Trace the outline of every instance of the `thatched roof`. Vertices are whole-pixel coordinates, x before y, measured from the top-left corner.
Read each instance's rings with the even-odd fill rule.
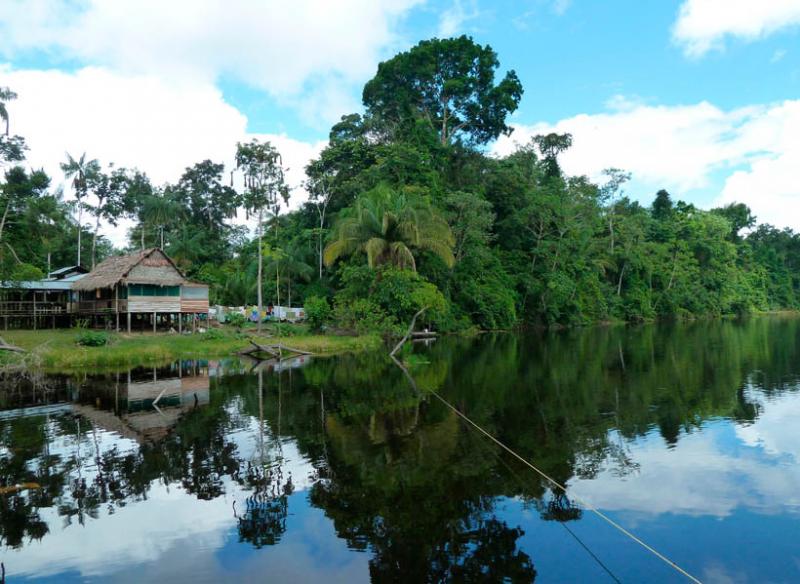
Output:
[[[171,259],[159,248],[153,248],[123,256],[111,256],[99,264],[88,274],[73,284],[72,290],[87,291],[102,288],[110,288],[120,283],[124,285],[137,284],[172,286],[183,284],[186,279]]]

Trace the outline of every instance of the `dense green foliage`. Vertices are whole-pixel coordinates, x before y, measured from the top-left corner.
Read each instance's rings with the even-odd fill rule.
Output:
[[[108,334],[101,331],[81,330],[76,338],[77,345],[88,347],[96,347],[108,345],[109,339]]]
[[[211,284],[211,301],[229,305],[303,304],[310,297],[327,299],[333,326],[396,332],[420,304],[430,303],[425,323],[449,330],[464,328],[505,329],[524,324],[571,325],[611,320],[636,321],[800,308],[800,235],[756,222],[749,209],[740,204],[707,211],[678,200],[665,190],[632,198],[624,190],[630,174],[611,168],[600,181],[563,173],[558,157],[572,146],[571,135],[543,134],[504,158],[486,155],[486,144],[509,131],[506,117],[517,109],[523,90],[513,70],[494,82],[500,62],[492,49],[462,38],[426,41],[382,64],[363,90],[364,113],[346,115],[332,128],[328,145],[307,167],[309,201],[298,210],[280,213],[289,193],[279,152],[271,144],[255,141],[237,146],[235,174],[244,179],[243,188],[224,185],[225,167],[207,160],[188,168],[176,183],[156,187],[138,170],[104,168],[97,161],[69,156],[63,167],[77,201],[68,204],[51,191],[48,176],[19,167],[20,153],[4,138],[5,181],[0,184],[0,271],[10,280],[24,263],[42,270],[75,262],[79,240],[84,257],[99,258],[113,251],[97,230],[101,220],[115,225],[123,216],[133,220],[129,248],[162,246],[192,278]],[[257,219],[255,237],[232,220],[239,215]],[[0,91],[4,121],[13,92]],[[94,219],[94,226],[77,228],[84,210]]]

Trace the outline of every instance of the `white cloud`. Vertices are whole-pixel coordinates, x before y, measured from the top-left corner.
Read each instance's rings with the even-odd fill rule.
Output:
[[[114,162],[116,166],[136,167],[146,172],[156,184],[177,180],[185,168],[205,159],[222,162],[231,168],[236,142],[254,137],[270,140],[282,154],[289,184],[298,188],[304,177],[303,167],[323,148],[324,142],[309,143],[293,139],[284,134],[247,134],[247,117],[223,99],[221,92],[210,82],[181,80],[167,81],[162,78],[141,74],[124,75],[97,67],[88,67],[75,72],[16,70],[0,66],[0,85],[12,86],[20,98],[9,105],[13,131],[26,137],[30,150],[27,163],[36,168],[43,167],[58,185],[64,179],[59,167],[67,152],[77,156],[84,152],[104,163]],[[125,229],[107,229],[103,231],[117,245],[125,244]],[[305,199],[305,193],[299,189],[293,193],[291,204],[294,208]]]
[[[566,13],[566,12],[572,4],[572,0],[553,0],[553,10],[556,14],[560,16]]]
[[[685,0],[679,10],[678,17],[673,28],[673,39],[684,47],[684,51],[688,56],[699,57],[712,50],[723,48],[725,37],[735,37],[747,40],[755,40],[769,35],[781,29],[800,24],[800,3],[796,0],[767,0],[756,2],[749,0]]]
[[[261,90],[282,101],[301,104],[307,112],[317,103],[319,108],[310,112],[311,120],[329,122],[338,118],[340,111],[331,119],[331,107],[326,102],[325,93],[318,93],[312,102],[305,98],[307,89],[332,83],[358,85],[372,74],[380,57],[400,42],[394,28],[404,15],[423,0],[296,0],[289,5],[277,0],[210,0],[199,3],[189,0],[117,0],[113,1],[93,0],[77,3],[71,0],[4,0],[0,18],[0,54],[8,58],[31,51],[48,52],[53,58],[72,59],[134,75],[145,74],[165,79],[198,82],[214,82],[222,77],[233,78]]]
[[[614,467],[613,461],[594,479],[574,479],[568,484],[575,493],[599,508],[628,513],[643,520],[667,513],[692,516],[727,517],[737,510],[744,509],[767,515],[800,514],[800,434],[793,430],[792,422],[800,412],[800,396],[790,392],[773,399],[764,398],[751,388],[747,399],[761,402],[761,410],[757,419],[752,424],[708,423],[700,431],[682,435],[674,448],[667,449],[657,432],[625,444],[631,459],[639,464],[639,470],[622,480],[611,471]],[[610,440],[622,440],[617,434],[611,433]],[[731,440],[729,426],[733,426],[735,440]]]
[[[444,38],[465,33],[464,28],[466,23],[479,17],[481,13],[477,5],[477,0],[453,0],[453,4],[447,9],[441,13],[439,23],[438,32],[438,36]]]
[[[783,49],[777,49],[773,54],[770,60],[771,63],[776,63],[781,61],[786,55],[787,54],[787,50]]]
[[[761,221],[800,229],[800,191],[796,179],[796,169],[800,167],[800,142],[795,138],[800,132],[800,99],[767,106],[754,106],[725,111],[707,102],[677,106],[654,106],[617,96],[608,102],[609,112],[591,115],[583,114],[551,124],[517,125],[511,137],[502,137],[493,148],[494,153],[503,155],[513,151],[517,143],[525,143],[536,134],[552,132],[571,132],[574,138],[573,147],[562,156],[562,164],[568,173],[599,177],[605,168],[616,167],[631,171],[639,186],[650,189],[667,188],[679,197],[686,190],[718,188],[720,193],[715,203],[743,202],[750,206]],[[728,175],[719,185],[719,173]]]

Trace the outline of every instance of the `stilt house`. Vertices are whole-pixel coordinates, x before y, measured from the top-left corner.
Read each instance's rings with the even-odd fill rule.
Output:
[[[0,282],[0,315],[3,321],[3,328],[8,329],[10,324],[18,326],[28,326],[34,329],[43,327],[68,326],[70,322],[70,315],[75,311],[74,294],[71,287],[89,271],[79,266],[70,266],[51,272],[46,279],[31,281],[10,281]]]
[[[198,320],[208,319],[208,286],[187,280],[171,259],[161,249],[153,248],[127,255],[110,257],[99,264],[88,274],[73,284],[73,290],[79,295],[77,301],[77,313],[83,318],[114,323],[118,331],[122,326],[129,331],[152,327],[154,332],[160,324],[181,331],[185,325],[196,328]]]

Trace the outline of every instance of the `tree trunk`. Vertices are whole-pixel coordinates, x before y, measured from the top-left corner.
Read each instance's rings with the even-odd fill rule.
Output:
[[[280,289],[279,284],[280,264],[279,257],[277,262],[276,260],[276,305],[280,307]],[[279,236],[278,209],[276,204],[275,211],[275,246],[276,254],[278,249]],[[280,339],[280,326],[278,329],[279,332],[278,335]],[[280,324],[280,315],[278,320]]]
[[[446,99],[442,98],[443,112],[443,116],[441,134],[441,143],[443,146],[448,144],[447,128],[448,110],[446,104]]]
[[[100,221],[99,214],[96,220],[95,228],[94,230],[92,244],[92,252],[91,269],[94,269],[96,262],[96,242],[99,229],[99,225]]]
[[[261,314],[263,309],[262,288],[263,258],[262,242],[263,238],[262,211],[259,211],[258,220],[259,239],[258,246],[258,264],[257,287],[257,300],[258,308],[257,331],[260,336],[262,329],[262,321]]]
[[[82,214],[80,204],[80,199],[78,199],[78,227],[77,248],[78,246],[77,253],[77,265],[80,266],[81,264],[81,248]]]
[[[141,241],[141,250],[144,251],[145,247],[145,225],[143,221],[140,227]]]
[[[668,283],[667,290],[670,290],[673,284],[675,274],[677,266],[677,260],[678,250],[676,249],[673,256],[673,264],[669,281]]]
[[[620,296],[621,294],[621,290],[623,281],[623,277],[626,267],[627,264],[623,264],[622,268],[620,272],[617,289],[617,295]]]
[[[613,225],[613,216],[609,214],[609,222],[610,244],[610,253],[613,254],[614,252],[615,243]]]
[[[323,238],[324,220],[325,210],[324,206],[320,212],[320,221],[319,244],[319,279],[322,280],[323,270]]]
[[[5,209],[1,220],[0,221],[0,240],[2,240],[2,237],[10,206],[10,202],[7,204]]]

